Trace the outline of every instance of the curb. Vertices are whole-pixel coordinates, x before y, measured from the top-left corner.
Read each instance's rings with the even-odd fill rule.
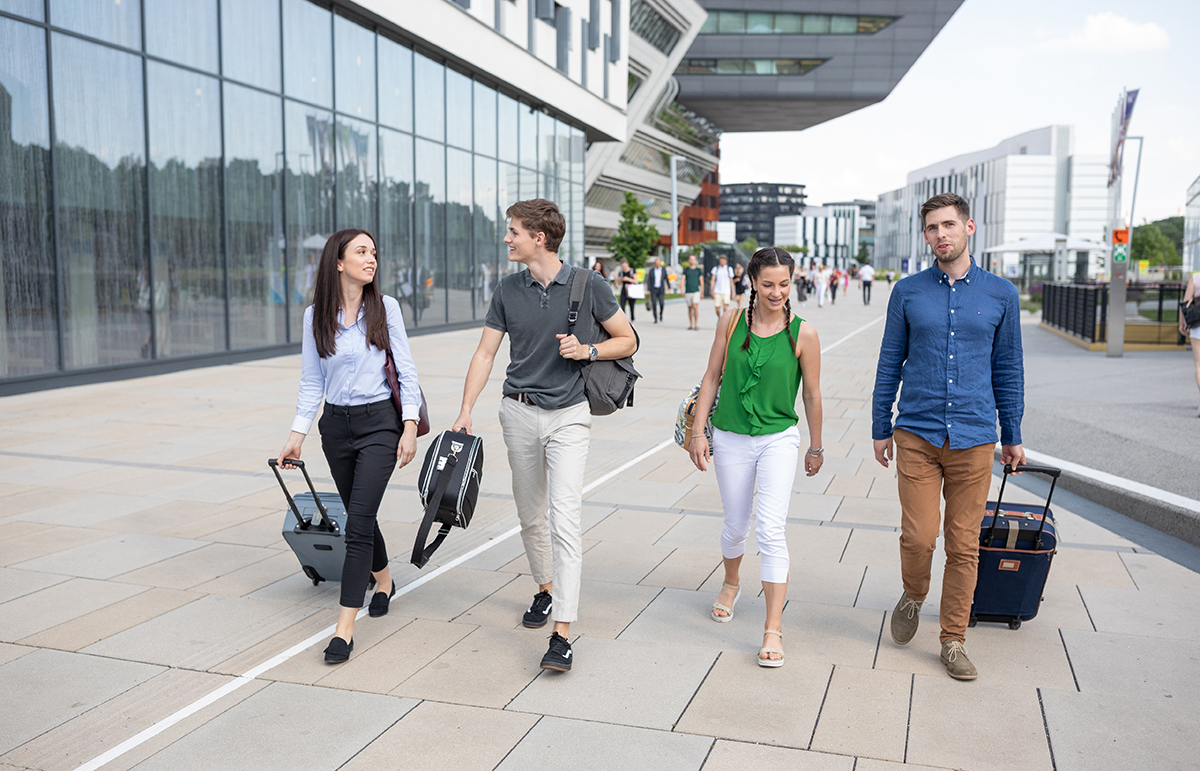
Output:
[[[1168,502],[1160,500],[1085,476],[1071,469],[1063,468],[1057,487],[1068,491],[1194,546],[1200,547],[1200,513]],[[994,457],[998,462],[1002,456],[998,447]]]

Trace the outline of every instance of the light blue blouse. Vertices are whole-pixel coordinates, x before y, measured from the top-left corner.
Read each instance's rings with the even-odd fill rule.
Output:
[[[386,358],[385,352],[367,343],[363,308],[359,309],[358,320],[348,328],[344,323],[343,312],[339,310],[335,354],[323,360],[317,352],[313,330],[313,306],[309,305],[304,314],[302,348],[302,368],[296,414],[292,427],[292,431],[307,434],[323,398],[329,403],[344,406],[353,406],[383,401],[391,396],[383,370]],[[416,419],[421,403],[417,372],[410,350],[400,307],[396,299],[385,295],[383,300],[386,311],[391,346],[400,385],[403,414],[406,419]]]

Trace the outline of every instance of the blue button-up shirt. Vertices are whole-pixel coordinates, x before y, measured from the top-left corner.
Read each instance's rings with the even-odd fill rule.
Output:
[[[387,400],[391,394],[383,370],[386,358],[385,352],[367,343],[365,331],[364,310],[360,307],[357,321],[346,328],[343,311],[339,310],[334,355],[322,360],[317,351],[313,330],[313,306],[309,305],[304,314],[302,348],[302,368],[297,407],[292,430],[307,434],[323,397],[329,403],[342,406],[354,406]],[[385,295],[383,300],[386,311],[390,341],[400,386],[403,417],[415,421],[421,404],[417,373],[410,351],[400,306],[395,299]]]
[[[996,443],[996,422],[999,415],[1001,444],[1021,444],[1020,426],[1023,415],[1024,378],[1018,289],[1010,282],[979,268],[973,261],[964,278],[953,281],[936,265],[897,283],[891,295],[877,369],[872,415],[873,439],[886,439],[893,434],[892,409],[900,383],[899,411],[894,428],[912,432],[940,449],[948,441],[952,450]]]

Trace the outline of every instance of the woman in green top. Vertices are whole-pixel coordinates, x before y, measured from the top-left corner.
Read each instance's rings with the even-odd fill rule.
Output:
[[[708,414],[720,388],[725,393],[713,415],[713,447],[711,452],[700,421],[695,422],[688,452],[698,469],[704,472],[712,459],[725,513],[721,542],[725,573],[724,585],[710,613],[714,622],[730,622],[740,591],[739,571],[750,526],[752,505],[757,491],[756,529],[761,561],[761,577],[766,605],[766,625],[757,663],[765,668],[783,666],[782,613],[786,598],[789,560],[785,537],[785,526],[801,441],[795,404],[801,382],[810,442],[804,458],[807,476],[818,474],[824,458],[821,442],[820,345],[816,331],[790,312],[790,294],[794,263],[787,251],[771,246],[755,252],[747,268],[751,281],[751,296],[744,318],[739,310],[727,312],[721,317],[696,405],[696,415]]]

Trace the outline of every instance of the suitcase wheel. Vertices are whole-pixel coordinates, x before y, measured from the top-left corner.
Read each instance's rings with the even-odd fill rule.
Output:
[[[313,586],[318,586],[320,582],[324,580],[322,576],[311,566],[302,566],[302,569],[305,575],[312,580]]]
[[[318,586],[320,582],[321,582],[319,578],[315,578],[311,580],[314,587]]]
[[[1009,628],[1012,630],[1018,630],[1021,626],[1022,622],[1019,618],[1017,619],[1011,619],[1008,623]]]

